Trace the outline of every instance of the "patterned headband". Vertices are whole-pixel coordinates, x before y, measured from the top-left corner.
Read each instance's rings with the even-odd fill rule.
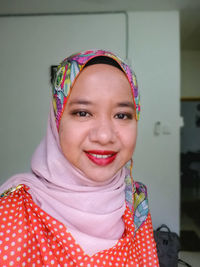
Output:
[[[132,71],[129,66],[118,57],[112,53],[104,50],[88,50],[90,51],[85,51],[71,56],[63,60],[58,67],[54,80],[53,85],[53,106],[55,117],[57,127],[58,131],[61,118],[71,90],[76,79],[88,61],[96,57],[100,57],[104,56],[112,59],[116,61],[119,65],[126,75],[129,82],[131,86],[133,95],[133,99],[136,112],[136,119],[139,120],[140,110],[140,100],[139,96],[137,83],[135,74]]]

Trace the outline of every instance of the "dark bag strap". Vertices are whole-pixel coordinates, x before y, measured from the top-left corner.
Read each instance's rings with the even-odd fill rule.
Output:
[[[178,263],[179,263],[188,267],[192,267],[193,266],[184,261],[180,259],[178,259]]]
[[[172,233],[171,232],[171,231],[167,225],[163,224],[161,226],[156,229],[156,231],[159,231],[164,228],[168,230],[168,232]]]

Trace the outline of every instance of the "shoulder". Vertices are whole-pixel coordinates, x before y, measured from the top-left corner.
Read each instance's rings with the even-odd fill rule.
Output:
[[[29,219],[27,211],[28,194],[26,194],[26,186],[22,185],[22,186],[13,187],[7,190],[1,195],[0,200],[0,263],[3,258],[4,262],[4,266],[8,266],[12,261],[14,266],[22,266],[22,261],[19,259],[25,260],[24,256],[22,256],[24,253],[27,254],[28,247],[27,242],[28,242],[27,238],[32,234],[30,230],[27,236],[27,229],[29,229]],[[18,263],[17,257],[20,261]]]
[[[8,189],[3,192],[0,192],[0,210],[3,210],[5,214],[7,214],[11,212],[15,209],[21,204],[23,205],[23,201],[21,200],[24,200],[26,194],[25,193],[29,188],[25,185],[24,185],[21,184],[14,187],[12,187]]]
[[[24,186],[20,184],[21,185],[14,186],[7,189],[2,192],[0,192],[0,199],[5,198],[3,197],[8,197],[10,195],[14,192],[22,188]]]

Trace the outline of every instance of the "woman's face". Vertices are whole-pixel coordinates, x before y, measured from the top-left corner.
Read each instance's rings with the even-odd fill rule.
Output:
[[[135,112],[130,85],[124,73],[118,69],[112,66],[104,64],[97,64],[85,68],[78,77],[73,87],[67,103],[60,123],[59,138],[62,151],[67,160],[84,173],[89,179],[102,182],[108,180],[118,172],[131,158],[136,144],[137,128],[137,123],[135,117]]]

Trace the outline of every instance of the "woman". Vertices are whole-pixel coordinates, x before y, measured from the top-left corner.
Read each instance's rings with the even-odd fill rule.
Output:
[[[59,66],[55,77],[53,89],[53,103],[51,107],[46,136],[38,147],[32,159],[32,173],[16,175],[3,185],[0,191],[7,190],[2,195],[0,208],[1,224],[0,258],[2,266],[149,266],[159,266],[156,251],[145,186],[133,181],[131,175],[132,163],[131,159],[136,144],[137,126],[140,110],[138,91],[135,76],[123,61],[109,51],[95,50],[77,54],[65,59]]]

